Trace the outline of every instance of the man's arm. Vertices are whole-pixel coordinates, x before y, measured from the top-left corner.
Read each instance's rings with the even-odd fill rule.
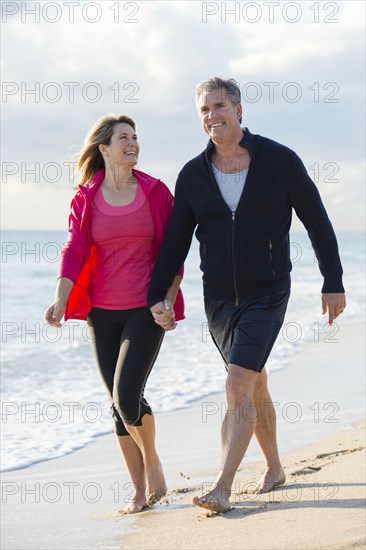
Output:
[[[330,325],[334,320],[345,309],[346,303],[342,278],[343,271],[339,255],[337,240],[333,228],[326,211],[317,188],[309,176],[300,158],[294,154],[289,180],[289,194],[291,203],[297,215],[306,228],[318,261],[319,268],[324,280],[322,288],[322,311],[324,315],[328,311]]]
[[[176,276],[184,262],[189,251],[193,234],[196,224],[194,213],[184,193],[184,177],[182,173],[178,176],[173,211],[164,236],[153,271],[149,287],[147,299],[148,306],[152,309],[156,305],[158,305],[158,309],[164,311],[164,301],[167,297],[168,289],[174,288],[173,284]]]
[[[173,308],[180,285],[182,278],[180,275],[177,275],[174,280],[170,288],[168,289],[166,297],[163,302],[159,302],[151,307],[151,312],[154,318],[156,323],[160,325],[165,331],[167,331],[175,329],[177,325]]]

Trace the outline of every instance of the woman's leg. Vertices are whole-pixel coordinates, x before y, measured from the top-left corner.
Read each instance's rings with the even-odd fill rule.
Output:
[[[88,317],[88,323],[89,335],[93,345],[93,349],[99,371],[104,384],[110,399],[113,403],[113,384],[118,358],[120,351],[120,344],[122,329],[120,321],[116,317],[115,312],[99,309],[94,309]],[[127,431],[121,418],[116,408],[112,404],[112,411],[115,424],[115,429],[117,444],[121,452],[129,474],[134,487],[134,493],[127,506],[119,511],[121,513],[135,513],[141,511],[146,505],[146,490],[145,473],[143,459],[140,449],[133,439]]]
[[[128,514],[140,512],[144,508],[147,506],[146,497],[146,493],[145,472],[143,458],[140,449],[130,434],[124,435],[116,435],[117,444],[121,452],[134,489],[132,496],[129,500],[127,506],[119,510],[119,514]]]
[[[142,419],[141,426],[126,425],[126,427],[141,451],[145,468],[145,472],[147,488],[146,490],[147,504],[151,506],[160,500],[166,494],[167,488],[162,468],[155,446],[155,424],[153,415],[145,414]]]
[[[160,348],[164,334],[163,329],[155,323],[148,308],[140,308],[133,311],[124,326],[114,382],[114,403],[124,423],[125,427],[140,449],[144,463],[147,488],[148,504],[155,504],[166,492],[166,485],[160,461],[155,448],[155,428],[154,417],[150,407],[144,397],[144,390],[147,380]]]

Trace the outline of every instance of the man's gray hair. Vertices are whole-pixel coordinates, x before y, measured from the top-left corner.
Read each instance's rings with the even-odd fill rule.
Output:
[[[196,86],[196,93],[195,98],[197,103],[203,93],[209,93],[214,92],[220,89],[225,89],[227,97],[232,104],[236,105],[241,103],[241,92],[239,87],[237,83],[234,78],[225,79],[216,76],[208,79],[204,81]],[[239,122],[242,123],[242,119],[240,116]]]
[[[222,88],[226,90],[227,97],[232,103],[234,105],[241,103],[241,94],[240,89],[236,81],[232,78],[226,80],[220,77],[211,77],[196,86],[196,102],[204,92],[208,93],[216,91]]]

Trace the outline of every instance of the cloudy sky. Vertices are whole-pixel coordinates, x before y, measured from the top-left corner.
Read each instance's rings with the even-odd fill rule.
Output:
[[[194,108],[194,90],[197,83],[213,75],[236,78],[243,93],[244,123],[250,130],[286,144],[298,153],[318,186],[336,230],[364,230],[364,194],[364,1],[315,2],[262,1],[252,2],[146,1],[128,2],[90,1],[66,2],[2,2],[2,125],[1,130],[2,164],[2,227],[9,229],[66,229],[69,204],[77,178],[74,169],[75,157],[91,125],[101,116],[112,112],[129,114],[136,120],[141,148],[139,168],[165,181],[173,192],[177,173],[185,162],[200,152],[207,142]]]

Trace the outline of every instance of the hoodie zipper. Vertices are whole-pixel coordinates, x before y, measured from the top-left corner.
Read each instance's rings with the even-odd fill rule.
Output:
[[[273,276],[275,276],[275,271],[273,268],[273,245],[271,240],[268,241],[269,255],[269,262],[270,266]]]
[[[235,266],[234,249],[234,245],[235,225],[235,211],[232,211],[232,235],[231,250],[233,274],[233,280],[235,295],[235,305],[238,305],[239,301],[238,291],[237,288],[237,284]]]

